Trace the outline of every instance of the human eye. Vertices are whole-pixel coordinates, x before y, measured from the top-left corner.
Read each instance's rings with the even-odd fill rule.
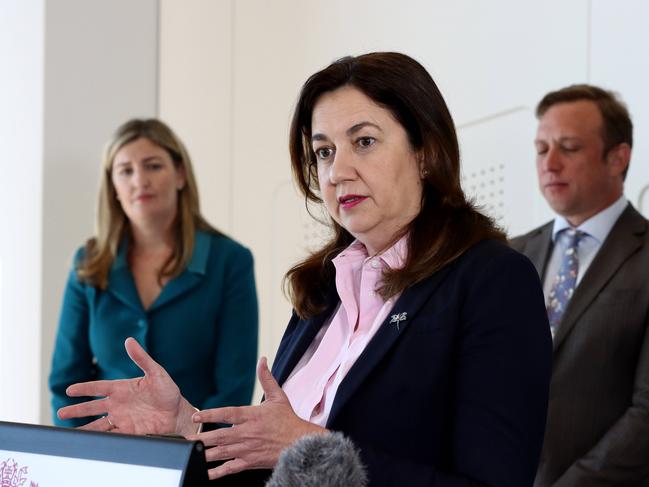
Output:
[[[363,148],[367,148],[373,145],[376,141],[377,140],[373,137],[369,136],[363,136],[356,139],[356,143],[358,147]]]
[[[541,156],[547,153],[548,149],[547,145],[543,144],[537,144],[536,147],[536,152],[538,156]]]
[[[129,176],[131,175],[133,171],[131,167],[123,165],[118,167],[117,171],[117,175],[122,176]]]
[[[566,152],[575,152],[579,150],[581,150],[580,149],[579,145],[575,144],[565,144],[563,145],[562,146],[562,150],[564,150]]]
[[[156,171],[162,169],[163,165],[163,161],[161,160],[157,157],[152,157],[144,160],[143,163],[145,169],[151,171]]]
[[[314,148],[314,153],[318,161],[325,161],[329,159],[330,159],[333,154],[333,150],[332,148],[327,146],[323,146],[323,147]]]

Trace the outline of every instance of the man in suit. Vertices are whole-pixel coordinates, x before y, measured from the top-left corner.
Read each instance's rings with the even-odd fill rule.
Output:
[[[647,330],[649,306],[649,239],[648,222],[624,197],[624,181],[630,160],[632,144],[632,124],[627,109],[612,93],[591,85],[574,85],[545,95],[537,107],[538,128],[535,143],[540,191],[556,214],[555,220],[511,241],[513,246],[532,260],[542,280],[553,338],[554,361],[545,438],[535,486],[649,486],[649,334]]]

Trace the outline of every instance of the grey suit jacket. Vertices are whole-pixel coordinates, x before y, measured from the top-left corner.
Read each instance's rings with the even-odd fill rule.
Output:
[[[649,486],[649,335],[647,331],[649,318],[649,222],[629,204],[617,221],[575,291],[556,334],[553,346],[554,360],[549,402],[548,418],[543,449],[534,487]],[[512,247],[526,255],[534,264],[542,280],[552,248],[552,226],[551,222],[511,241]]]

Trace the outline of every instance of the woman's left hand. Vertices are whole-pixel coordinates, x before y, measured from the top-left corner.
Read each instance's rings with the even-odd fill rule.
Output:
[[[209,479],[215,479],[249,469],[274,468],[282,450],[304,435],[329,431],[324,428],[301,419],[294,412],[286,395],[275,380],[268,368],[266,358],[262,357],[257,364],[257,375],[265,395],[265,400],[261,405],[242,407],[228,407],[206,410],[195,413],[193,418],[195,422],[208,423],[226,423],[232,426],[190,436],[188,439],[201,441],[207,446],[206,457],[207,461],[228,460],[220,466],[209,470]]]

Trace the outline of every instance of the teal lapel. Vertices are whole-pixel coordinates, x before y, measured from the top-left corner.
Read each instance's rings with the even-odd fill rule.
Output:
[[[137,311],[142,311],[143,307],[131,272],[128,265],[126,256],[128,245],[127,241],[123,240],[119,247],[117,255],[111,267],[108,280],[108,286],[106,290],[117,299],[129,307]]]
[[[210,236],[206,232],[196,231],[194,250],[189,265],[179,276],[171,280],[165,285],[157,298],[147,311],[153,310],[185,293],[201,282],[206,270],[210,247]],[[125,239],[120,245],[117,255],[110,271],[107,291],[124,304],[138,311],[144,310],[131,272],[127,260],[127,251],[128,245]]]
[[[151,311],[162,306],[181,295],[187,292],[200,283],[205,274],[210,247],[210,236],[206,233],[197,230],[195,237],[195,242],[192,257],[186,269],[178,276],[167,283],[149,309]]]

